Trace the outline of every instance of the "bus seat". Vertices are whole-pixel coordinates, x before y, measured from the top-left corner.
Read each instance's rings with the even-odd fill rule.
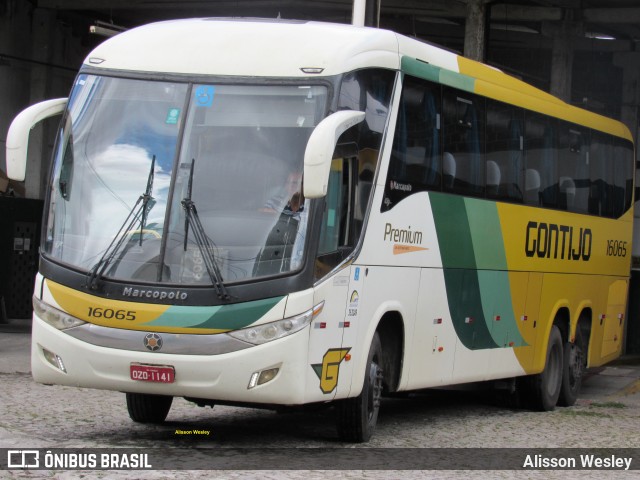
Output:
[[[540,205],[540,190],[541,182],[540,175],[538,171],[534,169],[527,169],[525,173],[525,189],[524,200],[525,204]]]
[[[456,175],[456,162],[454,156],[449,152],[444,152],[443,159],[443,186],[445,189],[449,189],[453,188],[454,183]]]
[[[493,197],[497,196],[499,189],[501,178],[501,174],[500,169],[496,161],[490,160],[486,164],[486,182],[487,194]]]
[[[559,180],[560,204],[561,208],[565,208],[570,211],[573,210],[575,204],[576,188],[574,180],[570,177],[562,176]]]

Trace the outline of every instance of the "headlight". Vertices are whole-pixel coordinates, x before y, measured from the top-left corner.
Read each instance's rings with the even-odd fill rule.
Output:
[[[322,310],[324,303],[323,301],[315,307],[297,316],[284,319],[235,331],[227,332],[227,334],[235,338],[255,345],[259,345],[265,343],[290,335],[306,327]]]
[[[78,326],[87,322],[81,320],[51,306],[34,296],[33,299],[33,308],[37,316],[49,324],[60,330],[62,330]]]

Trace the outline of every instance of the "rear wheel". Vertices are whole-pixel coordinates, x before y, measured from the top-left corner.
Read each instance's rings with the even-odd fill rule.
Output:
[[[382,356],[382,349],[377,331],[373,338],[368,357],[363,388],[359,397],[342,400],[337,403],[337,428],[340,439],[347,442],[367,442],[371,437],[376,427],[382,391],[383,373],[381,368]]]
[[[130,417],[134,422],[143,423],[160,423],[164,422],[172,405],[173,397],[169,396],[132,393],[126,393],[126,397],[127,409]]]
[[[569,342],[565,343],[564,348],[564,355],[563,370],[562,385],[558,401],[558,405],[563,406],[571,406],[575,404],[580,390],[585,364],[585,355],[582,337],[578,326],[573,343]]]
[[[523,378],[521,385],[522,389],[521,394],[521,398],[526,405],[535,410],[544,411],[549,411],[554,409],[558,401],[562,385],[563,375],[563,353],[562,338],[558,327],[554,325],[551,330],[547,350],[545,367],[543,371],[539,374]]]

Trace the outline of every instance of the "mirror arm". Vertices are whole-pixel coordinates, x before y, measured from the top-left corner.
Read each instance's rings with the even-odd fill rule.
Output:
[[[348,129],[364,120],[365,112],[346,110],[336,112],[322,120],[316,127],[310,137],[305,151],[304,162],[304,197],[309,198],[323,198],[327,192],[328,181],[332,158],[339,137]]]

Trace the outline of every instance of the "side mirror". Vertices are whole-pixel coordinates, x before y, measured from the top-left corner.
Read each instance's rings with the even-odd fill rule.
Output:
[[[306,147],[304,159],[304,197],[309,198],[321,198],[326,195],[332,158],[338,139],[343,132],[364,120],[365,112],[345,110],[334,113],[323,120],[316,127],[310,137]]]
[[[6,161],[7,175],[10,179],[18,181],[24,181],[26,169],[29,134],[32,128],[39,122],[45,119],[63,113],[68,98],[59,98],[41,102],[31,106],[22,111],[16,116],[11,124],[7,135],[6,144]]]

